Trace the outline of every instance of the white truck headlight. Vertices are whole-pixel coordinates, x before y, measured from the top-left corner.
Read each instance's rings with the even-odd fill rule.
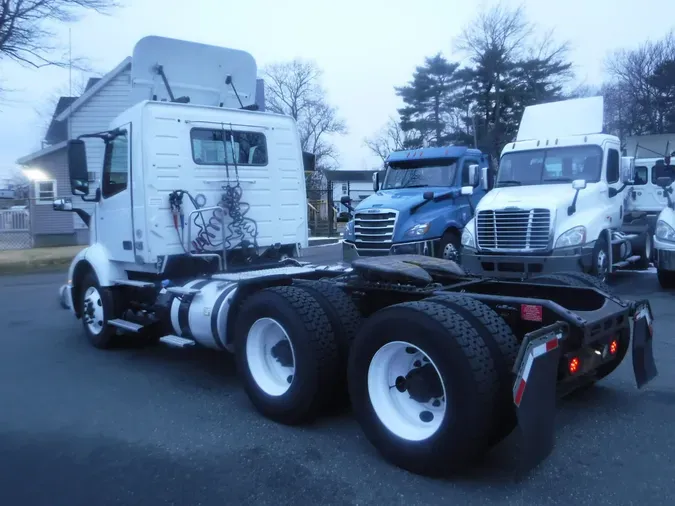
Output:
[[[473,236],[469,230],[468,231],[468,227],[464,227],[461,238],[461,243],[463,247],[475,248],[475,241]]]
[[[675,229],[662,220],[658,220],[656,225],[656,229],[655,234],[658,239],[671,242],[675,242]]]
[[[430,223],[419,224],[415,225],[406,231],[405,235],[408,236],[417,237],[425,235],[429,231],[430,227]]]
[[[577,246],[585,243],[586,237],[586,230],[584,226],[578,226],[570,229],[565,232],[558,237],[555,244],[555,248],[560,248]]]

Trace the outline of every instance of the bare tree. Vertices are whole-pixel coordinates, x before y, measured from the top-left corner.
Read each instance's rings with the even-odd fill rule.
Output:
[[[606,112],[612,120],[613,130],[628,135],[635,135],[665,133],[671,127],[669,120],[672,108],[667,101],[660,100],[663,88],[655,77],[670,62],[675,61],[675,30],[671,32],[658,41],[647,41],[635,49],[623,49],[615,52],[607,59],[606,66],[610,79],[606,86]]]
[[[395,118],[390,117],[387,123],[377,133],[370,137],[364,139],[364,145],[375,155],[379,157],[384,165],[387,158],[391,152],[404,149],[413,139],[414,135],[410,132],[404,132],[401,128],[400,124]]]
[[[29,195],[30,180],[18,169],[13,169],[10,173],[7,179],[9,183],[13,186],[15,193],[15,199],[18,200],[27,199]]]
[[[527,20],[523,5],[513,8],[501,2],[494,7],[479,14],[473,23],[467,25],[455,42],[457,48],[468,56],[473,66],[465,72],[473,97],[473,109],[466,111],[475,118],[477,134],[481,148],[495,155],[499,153],[503,145],[514,137],[524,106],[562,98],[563,84],[572,77],[571,64],[567,61],[568,43],[555,43],[551,31],[537,40],[535,25]]]
[[[338,116],[337,109],[329,104],[320,82],[322,72],[314,62],[297,59],[289,62],[272,64],[262,71],[266,86],[266,108],[270,111],[291,116],[296,120],[301,138],[301,145],[304,150],[315,154],[317,168],[324,169],[334,168],[337,164],[337,152],[329,137],[336,134],[342,135],[347,132],[346,123]]]
[[[117,0],[0,0],[0,59],[5,58],[29,67],[38,68],[48,66],[66,67],[71,63],[66,54],[57,54],[65,48],[55,42],[57,35],[52,27],[60,23],[75,22],[84,12],[91,11],[106,14],[120,5]],[[79,68],[83,68],[83,60],[75,59],[72,63]]]

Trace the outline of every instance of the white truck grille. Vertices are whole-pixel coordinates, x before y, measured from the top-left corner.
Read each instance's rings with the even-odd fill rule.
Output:
[[[382,209],[371,209],[366,212],[356,212],[354,222],[355,246],[360,250],[384,250],[388,251],[391,247],[394,233],[394,228],[398,214],[396,210]]]
[[[497,210],[479,211],[477,218],[477,239],[479,248],[487,250],[545,250],[549,249],[551,214],[549,209],[519,210]]]

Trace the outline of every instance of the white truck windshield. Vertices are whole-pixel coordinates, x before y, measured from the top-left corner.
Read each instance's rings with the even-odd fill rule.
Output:
[[[389,165],[381,189],[410,188],[433,186],[451,186],[454,184],[457,167],[456,159],[452,163],[440,165],[436,164],[432,165],[423,165],[399,164]]]
[[[597,146],[574,146],[572,147],[562,147],[507,153],[501,159],[496,183],[496,187],[550,184],[566,184],[579,179],[583,179],[590,183],[600,181],[602,162],[602,150]]]

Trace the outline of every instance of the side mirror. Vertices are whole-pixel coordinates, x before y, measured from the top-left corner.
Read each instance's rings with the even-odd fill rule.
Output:
[[[621,184],[628,184],[633,182],[635,178],[635,159],[632,157],[621,157]]]
[[[375,171],[372,177],[373,183],[373,191],[376,192],[379,190],[379,171]]]
[[[487,191],[489,190],[489,168],[484,166],[481,170],[481,174],[480,185],[481,189]]]
[[[656,181],[657,186],[664,188],[669,187],[673,183],[673,179],[670,177],[658,177]]]
[[[302,156],[303,154],[303,165],[304,171],[308,171],[312,172],[316,170],[316,158],[315,154],[303,151]]]
[[[58,198],[53,200],[53,210],[58,211],[73,211],[72,199],[68,198]]]
[[[473,194],[473,186],[463,186],[460,191],[461,195],[468,196],[474,195]]]
[[[480,181],[480,177],[479,166],[476,164],[473,164],[469,165],[469,181],[470,185],[474,187],[478,185]]]
[[[87,196],[89,193],[88,169],[87,165],[86,150],[84,140],[78,139],[76,140],[69,140],[67,146],[67,157],[71,191],[74,195]]]
[[[352,200],[349,196],[345,195],[341,197],[340,202],[341,204],[346,205],[350,205]]]
[[[588,186],[586,180],[580,179],[572,181],[572,188],[575,190],[579,191],[584,189]]]
[[[434,196],[434,192],[430,191],[427,191],[423,193],[423,199],[426,200],[433,200]]]

